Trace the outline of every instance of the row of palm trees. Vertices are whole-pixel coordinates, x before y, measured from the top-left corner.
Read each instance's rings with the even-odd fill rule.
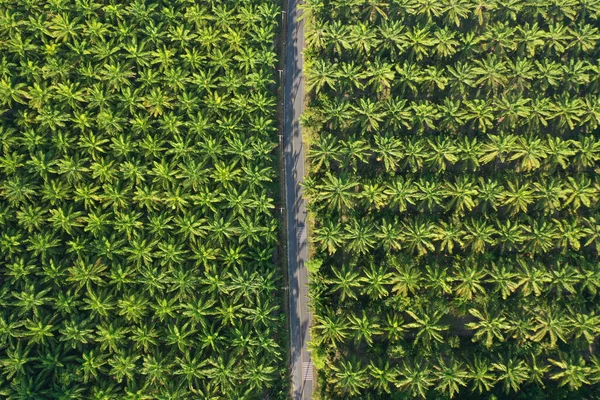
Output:
[[[467,134],[471,136],[481,136],[486,133],[499,134],[509,134],[518,130],[533,137],[542,129],[558,134],[566,135],[565,131],[591,132],[598,127],[599,115],[598,97],[593,95],[584,98],[574,95],[565,94],[539,98],[530,98],[519,96],[509,96],[496,101],[480,99],[478,95],[471,100],[463,100],[447,97],[441,102],[427,99],[409,100],[402,95],[393,96],[382,100],[369,97],[361,97],[356,100],[340,95],[326,97],[321,95],[314,104],[319,106],[311,110],[304,116],[306,122],[325,131],[340,129],[344,130],[348,136],[352,135],[370,137],[375,132],[386,131],[392,134],[411,132],[415,134],[431,134],[439,130],[454,134]]]
[[[508,2],[501,0],[464,0],[460,1],[446,0],[431,2],[424,0],[370,0],[366,1],[358,0],[307,0],[304,8],[319,17],[316,22],[344,20],[349,18],[382,24],[389,21],[405,21],[412,25],[419,22],[434,22],[439,25],[459,28],[474,23],[483,26],[498,20],[515,21],[521,19],[537,19],[541,21],[552,23],[562,21],[579,21],[597,16],[600,12],[600,3],[596,0],[589,0],[577,2],[557,3],[549,0],[544,0],[533,2],[525,0],[516,0]]]
[[[278,196],[275,109],[276,52],[274,42],[281,14],[276,1],[250,0],[91,2],[55,1],[0,3],[0,274],[0,397],[8,399],[232,399],[283,398],[288,392],[282,340],[286,325],[281,306],[282,277],[277,262],[279,224],[274,206]]]
[[[586,264],[578,260],[570,264],[565,260],[555,263],[534,263],[530,261],[504,259],[486,269],[479,259],[441,270],[436,264],[418,265],[396,265],[395,270],[373,264],[364,268],[343,266],[333,271],[334,276],[326,281],[319,272],[324,266],[312,265],[311,294],[315,311],[313,357],[327,378],[324,382],[330,395],[362,397],[375,394],[381,396],[401,390],[408,391],[415,397],[424,397],[438,391],[440,396],[466,395],[467,390],[482,395],[491,391],[503,396],[516,396],[523,385],[553,386],[553,381],[564,377],[558,384],[574,391],[598,383],[594,356],[584,356],[594,352],[594,343],[600,332],[600,322],[595,307],[583,298],[584,294],[596,299],[598,263]],[[467,366],[483,358],[490,363],[510,360],[515,364],[529,365],[533,361],[540,370],[536,380],[530,381],[525,370],[522,379],[512,385],[504,384],[500,370],[488,369],[489,385],[476,388]],[[435,372],[435,364],[457,361],[465,382],[454,394],[434,384],[441,378]],[[409,378],[407,366],[417,362],[430,383],[416,393],[410,389],[416,377]],[[366,370],[356,375],[357,380],[364,383],[355,385],[338,379],[341,365],[345,369]],[[368,373],[379,374],[384,364],[389,386],[382,387],[377,384],[377,377]],[[561,370],[572,369],[575,364],[579,365],[578,381],[570,381]],[[575,283],[584,274],[596,282],[583,280]],[[380,370],[366,368],[369,364],[380,365]],[[331,304],[328,298],[335,298],[337,303]],[[336,354],[332,361],[327,354]]]
[[[396,210],[401,213],[417,210],[426,210],[433,213],[448,212],[461,216],[476,209],[485,212],[490,212],[490,217],[497,212],[501,215],[514,215],[532,210],[540,210],[542,215],[555,216],[559,210],[567,214],[575,214],[580,208],[584,210],[596,210],[599,191],[598,183],[592,180],[585,174],[580,173],[567,176],[557,173],[555,178],[543,179],[521,179],[514,172],[506,175],[499,172],[495,179],[490,178],[486,179],[466,174],[453,178],[443,180],[436,176],[426,175],[414,180],[400,177],[389,182],[384,182],[380,179],[374,179],[359,181],[357,176],[344,174],[338,177],[328,173],[319,184],[311,180],[306,183],[308,197],[318,203],[320,208],[342,213],[355,210],[360,213],[370,210]]]
[[[489,134],[484,138],[475,138],[434,135],[415,136],[408,138],[402,138],[390,134],[359,138],[353,136],[339,138],[330,133],[324,133],[311,140],[311,150],[309,155],[312,171],[319,173],[321,168],[334,168],[356,172],[360,169],[361,173],[366,175],[377,166],[383,166],[377,170],[377,176],[383,173],[394,174],[400,170],[406,169],[412,172],[423,171],[433,171],[441,173],[447,170],[458,169],[476,171],[481,167],[489,164],[496,165],[501,164],[502,169],[528,172],[540,169],[554,173],[558,170],[571,170],[584,171],[594,166],[600,158],[600,142],[592,135],[581,135],[576,140],[550,136],[519,136],[515,134]]]
[[[596,399],[600,385],[596,344],[600,331],[598,303],[598,183],[598,75],[600,1],[592,1],[418,0],[310,0],[304,3],[308,46],[305,52],[308,104],[304,119],[310,165],[305,184],[311,227],[310,297],[314,313],[312,358],[318,370],[322,398],[396,399],[411,398],[447,399],[543,398]]]
[[[438,217],[420,218],[410,217],[399,219],[398,217],[376,220],[371,217],[365,217],[359,221],[354,218],[350,222],[342,223],[329,220],[315,227],[313,238],[315,248],[330,255],[335,255],[338,251],[354,256],[383,251],[392,252],[405,249],[416,256],[428,254],[482,253],[489,252],[521,252],[532,255],[539,255],[551,252],[585,251],[590,255],[598,253],[600,244],[599,225],[596,217],[575,219],[571,218],[546,220],[519,217],[519,218],[494,219],[489,221],[474,218],[446,220]]]
[[[588,19],[579,24],[573,24],[569,21],[549,21],[542,19],[520,15],[517,21],[496,20],[481,26],[467,26],[463,29],[427,21],[389,19],[375,22],[345,18],[328,20],[315,19],[307,36],[311,51],[327,51],[332,56],[342,56],[349,53],[364,57],[375,57],[385,55],[419,61],[431,58],[440,60],[449,59],[470,53],[503,55],[510,54],[514,59],[529,58],[546,54],[556,56],[595,53],[595,42],[600,38],[598,29]],[[469,29],[469,34],[463,35],[458,33]],[[345,25],[344,21],[353,21]]]
[[[480,355],[470,360],[462,361],[455,358],[438,357],[434,362],[420,357],[393,367],[383,361],[361,361],[351,357],[347,362],[341,361],[330,367],[331,379],[330,384],[345,388],[344,390],[334,390],[335,396],[344,397],[360,395],[367,386],[374,386],[377,396],[372,395],[365,398],[381,398],[394,394],[399,390],[406,391],[411,398],[465,398],[460,394],[468,390],[473,393],[473,398],[481,398],[482,393],[500,389],[502,396],[515,396],[518,391],[531,385],[549,386],[553,383],[571,390],[577,390],[586,385],[595,385],[600,383],[600,360],[594,356],[589,362],[577,354],[562,353],[555,358],[530,357],[526,360],[520,360],[511,355],[489,358]],[[566,395],[562,389],[557,391],[562,395]]]
[[[541,261],[519,256],[503,256],[491,260],[486,256],[444,259],[440,257],[432,256],[419,262],[410,261],[411,254],[406,252],[397,257],[388,255],[384,262],[377,264],[372,260],[361,265],[343,264],[330,271],[321,270],[322,266],[313,265],[310,270],[316,274],[312,289],[321,294],[335,295],[341,303],[347,302],[351,305],[356,301],[373,301],[371,310],[378,309],[377,302],[388,297],[392,305],[407,299],[420,297],[425,298],[429,295],[441,296],[450,295],[447,299],[455,310],[461,310],[466,316],[468,303],[476,298],[502,298],[503,302],[509,304],[501,306],[510,313],[512,305],[510,302],[531,296],[548,296],[559,300],[573,296],[596,296],[600,285],[600,278],[597,276],[600,266],[597,262],[586,261],[582,256],[572,258],[558,255]],[[314,308],[322,312],[327,303],[323,299],[317,296],[314,301]],[[571,305],[583,306],[583,303],[566,304],[567,310]],[[402,263],[398,263],[398,258],[406,258]],[[438,265],[432,265],[437,257]],[[599,322],[594,317],[589,321]],[[592,341],[593,336],[588,336],[588,340]],[[526,302],[523,307],[530,307]],[[595,332],[599,326],[590,331]]]

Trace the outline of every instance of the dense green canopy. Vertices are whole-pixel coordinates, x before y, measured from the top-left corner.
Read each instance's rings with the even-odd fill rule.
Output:
[[[277,2],[262,0],[157,1],[33,0],[0,0],[0,397],[4,399],[231,399],[284,397],[287,391],[281,344],[285,318],[280,314],[281,278],[276,258],[279,225],[273,209],[276,195],[275,36],[280,13]]]
[[[363,0],[307,0],[306,77],[310,100],[304,119],[309,142],[310,175],[305,185],[314,224],[311,297],[315,312],[313,357],[320,370],[320,387],[325,398],[556,398],[599,398],[600,364],[595,345],[600,329],[600,265],[598,255],[600,248],[600,29],[600,2],[596,0]]]

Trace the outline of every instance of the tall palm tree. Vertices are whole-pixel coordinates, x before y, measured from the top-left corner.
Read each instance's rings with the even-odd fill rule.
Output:
[[[527,380],[529,376],[529,370],[524,360],[518,360],[513,356],[509,355],[505,357],[501,355],[498,360],[492,364],[493,369],[498,372],[498,381],[502,382],[503,388],[505,393],[509,394],[511,391],[518,392],[521,384]]]
[[[444,339],[441,333],[448,330],[448,326],[440,324],[440,321],[444,314],[442,310],[436,310],[432,312],[424,312],[418,315],[412,311],[408,310],[405,312],[415,321],[406,325],[407,328],[413,328],[417,329],[414,341],[415,345],[422,341],[424,346],[429,348],[433,342],[437,342],[442,343]]]
[[[481,310],[473,308],[469,309],[469,313],[473,316],[479,319],[479,321],[466,324],[466,327],[475,331],[473,338],[473,341],[480,340],[485,337],[485,345],[487,348],[491,348],[495,339],[500,341],[504,341],[503,331],[509,328],[507,319],[501,315],[490,315],[489,311],[485,308]]]
[[[416,359],[412,361],[405,361],[398,369],[398,374],[399,376],[397,382],[395,383],[398,388],[408,391],[414,397],[426,398],[430,387],[434,386],[434,376],[427,362],[421,359]]]
[[[336,349],[338,344],[343,342],[348,335],[349,326],[344,315],[337,315],[329,309],[326,309],[324,313],[320,315],[315,315],[315,323],[313,329],[318,333],[313,337],[320,343],[324,343]]]
[[[467,384],[468,371],[464,368],[464,364],[452,358],[446,360],[439,356],[437,362],[434,366],[434,377],[435,375],[438,381],[436,389],[445,395],[448,395],[451,399],[460,392],[460,386],[465,387]]]
[[[367,367],[362,367],[360,360],[351,359],[349,360],[340,362],[338,365],[330,365],[334,372],[332,379],[332,383],[336,385],[341,396],[348,395],[352,396],[360,394],[362,389],[367,386],[366,381]]]

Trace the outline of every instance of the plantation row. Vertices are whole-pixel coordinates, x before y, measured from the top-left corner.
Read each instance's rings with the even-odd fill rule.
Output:
[[[465,252],[480,253],[493,251],[506,252],[516,252],[533,255],[546,253],[550,251],[582,251],[586,249],[593,250],[596,255],[600,249],[600,225],[596,217],[585,219],[555,219],[544,221],[521,218],[515,221],[510,219],[503,220],[481,221],[475,218],[469,218],[462,222],[458,220],[440,221],[438,217],[422,218],[409,217],[400,219],[394,218],[379,220],[371,218],[345,223],[328,221],[316,228],[314,233],[315,247],[320,251],[327,251],[329,255],[333,255],[340,249],[344,254],[361,255],[381,250],[388,253],[403,249],[415,255],[423,255],[433,252],[437,254],[449,254]]]
[[[529,98],[518,96],[506,96],[495,102],[486,101],[478,98],[473,100],[444,100],[443,104],[426,99],[416,101],[403,99],[405,95],[392,89],[394,96],[384,101],[367,97],[361,97],[358,102],[350,103],[347,98],[319,96],[315,102],[320,107],[308,111],[304,116],[309,124],[323,124],[325,130],[342,128],[346,133],[340,138],[346,138],[352,133],[363,133],[381,129],[391,130],[412,129],[419,133],[435,131],[439,129],[452,133],[467,131],[472,132],[514,132],[515,128],[523,129],[525,133],[538,132],[540,127],[566,136],[565,129],[579,129],[588,132],[598,127],[600,112],[597,97],[578,98],[563,94],[559,97]],[[338,82],[332,81],[329,89],[334,90],[340,86]]]
[[[600,2],[493,1],[377,2],[318,0],[307,3],[307,83],[310,103],[304,117],[310,170],[306,184],[314,254],[310,267],[310,294],[315,316],[312,356],[318,371],[321,398],[596,399],[600,387],[596,341],[600,333],[598,298],[598,155],[598,75]]]
[[[421,69],[418,63],[410,61],[394,64],[384,62],[376,55],[374,61],[368,63],[364,71],[353,61],[342,61],[337,64],[328,64],[323,61],[316,61],[309,75],[309,87],[319,93],[325,86],[334,88],[340,85],[347,90],[356,92],[371,88],[375,90],[387,88],[394,92],[400,92],[407,98],[420,98],[424,90],[438,94],[445,93],[455,94],[459,98],[475,93],[483,93],[480,88],[491,89],[498,88],[519,89],[528,94],[532,94],[540,90],[551,90],[557,94],[565,92],[572,94],[586,91],[588,87],[597,88],[600,82],[599,73],[599,65],[595,62],[583,60],[566,64],[544,61],[532,61],[526,58],[520,58],[513,62],[509,59],[504,61],[491,57],[480,60],[475,60],[471,63],[460,61],[447,65],[433,64]],[[509,106],[503,99],[494,99],[497,108],[501,110]],[[328,44],[335,47],[337,52],[342,52],[335,44]],[[348,42],[343,48],[352,46]],[[572,100],[581,105],[577,98]],[[439,52],[439,46],[432,48]],[[346,36],[341,36],[342,40],[346,40]],[[406,41],[399,39],[399,44]],[[544,101],[543,106],[550,105]],[[381,48],[378,42],[376,48]]]
[[[512,169],[525,172],[541,169],[554,172],[559,166],[563,169],[571,168],[580,171],[595,166],[600,157],[600,143],[592,136],[582,136],[577,140],[564,140],[559,137],[542,137],[532,136],[528,138],[510,134],[490,135],[484,140],[438,136],[403,139],[389,135],[358,139],[352,136],[346,140],[339,140],[330,133],[324,133],[312,142],[310,160],[316,173],[323,165],[328,168],[332,166],[347,170],[351,167],[353,172],[360,169],[362,175],[380,175],[384,173],[394,174],[399,170],[408,169],[412,172],[430,170],[440,173],[450,169],[458,168],[475,171],[485,165],[492,164],[497,168]]]
[[[351,300],[370,300],[376,302],[371,305],[378,309],[376,301],[392,294],[398,295],[384,302],[384,305],[409,304],[413,301],[427,298],[427,292],[453,294],[453,298],[448,298],[454,307],[463,307],[477,295],[493,294],[505,300],[513,295],[517,297],[548,295],[560,298],[571,295],[582,294],[595,296],[600,286],[600,278],[597,274],[600,269],[600,263],[587,261],[581,257],[558,256],[553,258],[535,261],[523,256],[503,256],[492,259],[488,256],[471,256],[467,258],[457,257],[435,260],[435,255],[415,263],[410,253],[404,253],[399,256],[385,258],[384,265],[375,264],[372,260],[367,260],[361,265],[341,265],[333,271],[333,275],[330,279],[316,282],[316,286],[321,290],[339,294],[340,301]],[[505,302],[499,302],[496,306],[512,311],[521,312],[507,307]],[[318,263],[312,266],[314,272],[320,267]],[[585,306],[574,302],[566,306]],[[440,269],[430,264],[435,262],[439,263]],[[598,327],[591,326],[590,332],[595,332]],[[596,321],[595,317],[589,316],[591,321]],[[377,319],[377,314],[369,316]]]
[[[379,394],[406,391],[412,396],[425,397],[429,390],[431,396],[441,398],[463,393],[465,387],[476,399],[496,387],[507,392],[517,391],[522,388],[527,392],[536,392],[534,385],[539,384],[542,388],[555,382],[574,391],[585,385],[599,384],[597,356],[585,357],[581,356],[593,351],[594,342],[600,331],[600,318],[585,300],[576,300],[573,296],[595,296],[598,289],[598,263],[588,265],[580,259],[538,262],[517,258],[498,258],[490,263],[483,259],[453,260],[456,265],[440,268],[432,258],[419,265],[411,264],[412,256],[406,253],[398,265],[395,257],[389,259],[390,265],[341,266],[334,270],[334,277],[326,281],[317,280],[313,285],[314,307],[323,311],[315,319],[314,345],[336,349],[345,359],[332,363],[328,382],[343,385],[348,395],[359,395],[369,381]],[[328,302],[320,302],[329,291],[353,311],[335,313]],[[457,349],[471,347],[470,341],[487,350],[464,353]],[[538,398],[550,398],[544,389],[539,389]],[[439,293],[449,294],[451,300],[438,298]],[[364,356],[357,356],[357,350],[366,352]],[[313,264],[313,273],[320,267]]]
[[[520,179],[518,174],[512,171],[505,175],[500,173],[496,177],[501,179],[476,179],[478,175],[463,174],[458,178],[442,180],[437,177],[429,175],[422,177],[417,181],[399,178],[389,183],[376,178],[361,184],[352,176],[344,176],[336,177],[330,174],[326,175],[321,185],[313,185],[312,181],[307,182],[307,194],[334,212],[336,210],[349,211],[355,208],[362,211],[361,206],[370,209],[396,209],[400,212],[417,209],[426,209],[432,212],[441,210],[452,211],[456,214],[463,215],[479,206],[483,210],[505,210],[507,214],[515,214],[528,211],[529,207],[543,211],[547,215],[551,215],[560,210],[565,210],[571,213],[580,209],[596,210],[600,186],[588,178],[589,175],[580,173],[565,177],[557,173],[553,179],[547,180]]]
[[[275,111],[275,39],[280,12],[275,2],[259,0],[190,2],[34,1],[7,1],[0,3],[0,326],[0,397],[8,399],[209,399],[281,398],[287,394],[283,341],[286,318],[281,314],[281,277],[277,254],[279,223],[273,212],[278,194]]]
[[[594,357],[590,363],[581,358],[559,359],[550,358],[546,360],[535,358],[517,361],[500,357],[491,359],[485,356],[478,356],[467,362],[439,357],[434,363],[421,358],[415,358],[402,354],[403,358],[410,359],[397,368],[384,363],[377,364],[373,362],[365,365],[353,358],[335,368],[329,379],[331,383],[348,387],[355,393],[371,386],[381,392],[394,393],[400,390],[408,394],[406,398],[422,398],[433,392],[432,398],[444,398],[453,397],[467,388],[478,394],[461,398],[478,399],[481,393],[490,391],[496,386],[502,386],[506,392],[515,391],[527,384],[543,386],[548,379],[575,390],[584,385],[595,385],[600,383],[600,359]],[[530,398],[546,399],[548,395],[547,389],[532,389],[521,391]],[[569,397],[574,400],[582,397]]]

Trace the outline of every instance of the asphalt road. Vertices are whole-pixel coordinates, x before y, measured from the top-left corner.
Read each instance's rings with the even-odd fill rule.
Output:
[[[284,158],[287,225],[290,320],[292,387],[294,400],[301,400],[311,399],[313,390],[312,363],[307,348],[310,337],[309,329],[312,319],[308,306],[308,282],[306,264],[308,253],[306,217],[306,208],[301,184],[305,173],[304,162],[304,150],[299,119],[303,108],[304,92],[302,51],[304,47],[304,23],[299,18],[299,11],[297,7],[301,0],[288,0],[286,18],[284,81]]]

